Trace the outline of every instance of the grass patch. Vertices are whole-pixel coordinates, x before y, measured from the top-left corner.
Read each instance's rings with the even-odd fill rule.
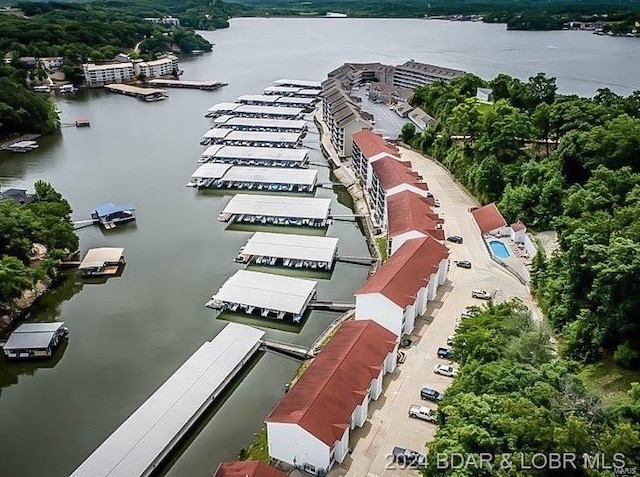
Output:
[[[382,263],[386,261],[388,257],[387,253],[388,245],[388,239],[386,235],[382,236],[380,236],[375,238],[376,246],[377,246],[381,256],[382,260]]]
[[[606,405],[613,400],[626,397],[626,393],[630,390],[632,382],[640,382],[640,371],[624,369],[616,365],[611,355],[607,355],[600,361],[593,364],[585,365],[580,374],[586,386],[593,391],[601,393],[603,401]]]
[[[484,115],[490,111],[494,109],[494,105],[495,104],[491,103],[478,102],[478,111],[482,114]]]
[[[238,456],[240,460],[257,460],[266,463],[270,463],[270,458],[268,453],[267,438],[267,429],[265,424],[259,431],[255,433],[252,441],[247,448],[242,448]]]

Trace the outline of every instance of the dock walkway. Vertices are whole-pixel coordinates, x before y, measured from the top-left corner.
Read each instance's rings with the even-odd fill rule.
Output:
[[[197,89],[211,91],[216,90],[228,85],[227,83],[211,80],[200,81],[186,80],[158,79],[153,79],[148,81],[149,85],[171,88],[176,88]]]

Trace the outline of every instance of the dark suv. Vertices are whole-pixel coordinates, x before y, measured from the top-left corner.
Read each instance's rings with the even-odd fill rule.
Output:
[[[436,390],[431,388],[426,387],[421,390],[420,394],[422,400],[428,400],[433,402],[437,402],[441,401],[444,397],[444,394]]]
[[[461,236],[457,236],[455,235],[447,238],[447,241],[452,242],[457,244],[461,244],[463,243],[463,239]]]

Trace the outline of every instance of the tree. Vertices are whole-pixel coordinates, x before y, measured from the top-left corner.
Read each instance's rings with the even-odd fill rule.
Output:
[[[32,282],[30,273],[28,269],[21,261],[14,257],[10,256],[3,256],[0,260],[0,304],[6,304],[12,299],[20,296],[22,290],[30,286]]]
[[[410,122],[406,122],[403,126],[401,130],[401,136],[403,141],[408,144],[412,141],[416,134],[416,129],[414,124]]]

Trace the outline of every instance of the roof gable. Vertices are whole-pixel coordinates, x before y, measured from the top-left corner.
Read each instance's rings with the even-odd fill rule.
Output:
[[[407,190],[393,195],[387,198],[388,232],[390,237],[394,237],[410,231],[417,231],[426,235],[430,235],[437,240],[444,240],[444,231],[437,225],[444,222],[438,215],[434,213],[430,204],[432,200],[427,199]]]
[[[472,211],[472,214],[482,233],[487,233],[496,229],[498,229],[507,225],[505,220],[495,204],[496,203],[491,203]]]
[[[387,156],[377,160],[372,163],[373,170],[382,188],[387,191],[401,184],[411,184],[420,188],[424,188],[422,179],[420,175],[412,170],[411,171],[410,162],[404,162]]]
[[[379,135],[371,131],[361,131],[353,135],[353,142],[358,145],[364,157],[368,159],[380,153],[387,153],[394,156],[400,156],[398,148],[390,144]]]

